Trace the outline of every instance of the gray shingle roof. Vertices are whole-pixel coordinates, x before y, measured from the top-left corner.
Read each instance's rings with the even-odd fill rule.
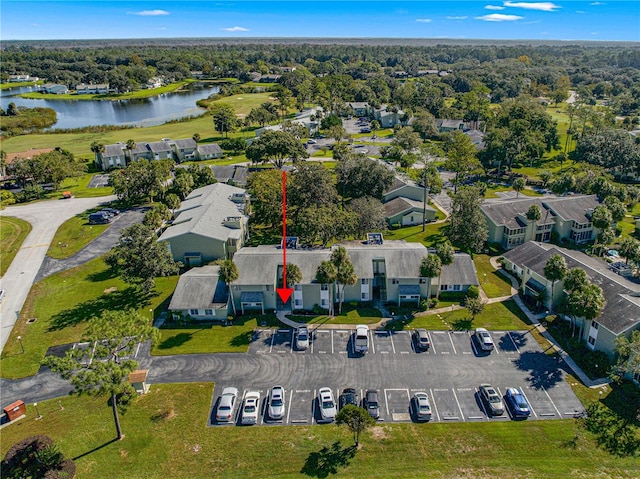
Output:
[[[475,265],[470,255],[463,253],[456,253],[452,264],[443,266],[440,280],[441,284],[454,285],[479,285]]]
[[[228,291],[225,284],[219,280],[219,266],[213,265],[208,265],[198,268],[194,268],[180,276],[179,280],[169,306],[169,310],[199,309],[211,309],[223,307],[227,303]]]
[[[385,216],[389,218],[401,213],[406,212],[417,210],[417,212],[422,213],[424,208],[424,203],[407,198],[402,197],[398,197],[384,204],[385,212]],[[426,209],[428,211],[436,211],[427,204]]]
[[[422,258],[428,254],[426,247],[419,243],[407,243],[403,241],[386,241],[381,245],[365,245],[361,243],[348,243],[344,245],[348,252],[354,265],[356,274],[360,278],[373,278],[373,259],[385,259],[386,274],[387,278],[415,278],[419,277],[419,269]]]
[[[245,222],[249,219],[243,213],[239,204],[232,202],[229,198],[235,193],[244,193],[246,190],[221,183],[217,183],[194,190],[183,202],[176,212],[176,218],[173,225],[166,229],[157,241],[163,241],[187,234],[194,234],[224,241],[228,238],[237,238],[240,230],[224,226],[223,221],[228,217],[234,217],[241,216]]]
[[[215,155],[222,153],[222,149],[218,144],[214,143],[212,144],[202,144],[197,146],[197,151],[202,155],[217,154]]]
[[[105,151],[103,155],[101,156],[108,157],[113,157],[122,156],[126,153],[124,153],[125,145],[121,144],[112,144],[108,145],[105,145]]]
[[[276,245],[263,245],[256,247],[246,247],[241,249],[235,254],[233,259],[237,266],[240,274],[234,285],[274,285],[278,269],[283,263],[283,250]],[[318,267],[322,261],[329,260],[331,253],[330,249],[313,249],[309,250],[295,249],[287,249],[287,264],[295,264],[300,268],[302,275],[302,284],[309,284],[315,282],[315,277]]]
[[[187,139],[183,139],[172,141],[171,143],[175,144],[178,149],[194,149],[197,147],[197,143],[191,138]]]
[[[580,268],[584,270],[592,283],[596,284],[602,288],[606,301],[606,305],[597,321],[606,328],[615,334],[619,334],[640,323],[640,298],[636,297],[640,294],[640,286],[607,269],[607,265],[600,260],[590,257],[583,253],[534,242],[528,242],[506,252],[503,256],[517,265],[527,267],[538,274],[544,277],[544,267],[548,259],[555,254],[559,254],[564,257],[569,269]]]
[[[571,196],[545,199],[543,203],[555,213],[565,220],[574,220],[580,223],[586,223],[590,221],[586,214],[600,205],[596,195],[591,195],[587,196],[581,195],[573,195]]]
[[[172,150],[169,143],[164,141],[160,141],[158,142],[150,142],[145,145],[147,145],[147,149],[154,153],[167,152],[171,152]]]
[[[521,227],[517,220],[518,214],[525,215],[532,204],[537,204],[540,208],[542,213],[542,217],[538,224],[543,224],[546,210],[539,198],[524,198],[522,199],[510,199],[501,201],[483,202],[481,208],[485,215],[489,217],[494,224],[499,225],[504,225],[513,228]],[[550,213],[547,223],[552,223],[552,216]]]
[[[384,194],[387,194],[408,184],[404,182],[398,178],[394,176],[393,183],[391,186],[384,191]]]

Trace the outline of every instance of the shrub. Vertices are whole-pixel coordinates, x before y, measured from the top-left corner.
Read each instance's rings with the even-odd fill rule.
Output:
[[[481,295],[480,294],[478,286],[474,285],[472,285],[468,288],[467,295],[470,298],[477,298]]]

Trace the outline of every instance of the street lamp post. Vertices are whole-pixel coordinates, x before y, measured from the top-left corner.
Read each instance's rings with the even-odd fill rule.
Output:
[[[21,347],[22,354],[23,353],[25,352],[24,347],[22,342],[22,338],[21,336],[17,336],[17,338]]]
[[[62,256],[62,242],[59,241],[58,244],[60,249],[60,253]]]
[[[149,310],[151,319],[153,323],[154,318],[153,313],[153,309],[150,308]]]
[[[42,415],[39,413],[38,406],[37,402],[35,402],[33,403],[36,411],[36,418],[34,419],[38,420],[42,418]]]

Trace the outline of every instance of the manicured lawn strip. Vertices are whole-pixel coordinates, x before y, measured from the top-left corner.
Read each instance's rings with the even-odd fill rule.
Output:
[[[2,90],[21,87],[26,86],[31,86],[35,85],[39,83],[42,85],[43,81],[33,82],[35,81],[26,81],[24,82],[23,82],[0,83],[0,90]]]
[[[49,248],[47,255],[53,258],[60,259],[69,257],[81,250],[109,227],[109,225],[90,225],[88,219],[90,213],[100,210],[102,208],[96,208],[82,213],[68,220],[58,228]]]
[[[52,197],[57,198],[61,198],[61,193],[64,191],[71,191],[73,195],[80,198],[97,197],[112,195],[113,193],[113,188],[109,186],[107,187],[89,188],[88,186],[94,175],[99,173],[91,172],[93,173],[87,173],[81,176],[64,180],[61,184],[60,188]],[[91,157],[91,161],[93,161],[93,157]]]
[[[408,242],[419,242],[428,247],[433,246],[445,240],[445,237],[442,231],[446,224],[447,223],[432,223],[426,225],[425,231],[423,233],[421,225],[391,230],[385,233],[384,237],[388,240],[404,240]]]
[[[19,440],[30,435],[46,434],[56,442],[66,457],[76,458],[77,479],[130,477],[152,479],[266,477],[290,478],[307,477],[437,478],[452,477],[638,477],[640,464],[635,458],[620,458],[612,456],[597,447],[591,433],[576,429],[575,420],[414,424],[410,423],[380,424],[361,435],[361,448],[349,455],[352,438],[345,428],[332,425],[271,427],[206,427],[214,386],[210,383],[152,385],[149,393],[136,399],[121,418],[125,438],[121,441],[111,442],[115,435],[112,416],[106,398],[70,397],[39,402],[38,408],[43,417],[36,422],[34,406],[28,405],[26,418],[3,429],[1,455]],[[578,437],[576,448],[571,443],[577,433]]]
[[[231,105],[234,109],[237,115],[245,116],[254,108],[258,107],[265,102],[272,101],[274,92],[261,92],[259,93],[245,93],[219,98],[209,104],[212,105],[218,103],[226,103]],[[211,128],[213,131],[213,125],[210,118]]]
[[[488,298],[493,298],[511,295],[511,283],[508,278],[503,275],[490,264],[490,256],[483,254],[476,254],[473,258],[477,273],[478,280]]]
[[[488,187],[485,194],[485,198],[499,198],[498,192],[514,191],[511,186],[500,186],[498,187]],[[531,189],[526,188],[520,192],[520,196],[526,196],[535,197],[542,196],[542,194],[535,191]]]
[[[207,353],[219,353],[246,352],[252,340],[253,330],[262,325],[275,326],[281,324],[274,315],[257,316],[242,316],[235,320],[232,326],[225,326],[218,324],[199,324],[190,323],[188,327],[166,323],[160,330],[160,341],[152,349],[152,355],[202,354]]]
[[[429,329],[442,330],[454,329],[455,330],[470,330],[479,327],[484,327],[490,330],[522,330],[529,329],[528,320],[513,300],[509,300],[504,302],[498,303],[487,304],[483,312],[475,317],[475,321],[471,322],[471,317],[467,310],[463,309],[432,314],[417,316],[407,322],[405,328],[416,328],[420,327]]]
[[[25,239],[32,229],[30,223],[20,219],[2,215],[0,218],[0,250],[2,253],[0,256],[0,277],[4,275],[11,264],[15,256],[21,247]]]
[[[52,346],[80,341],[87,320],[106,310],[136,309],[145,315],[149,315],[149,309],[156,309],[174,292],[178,276],[156,279],[156,291],[149,299],[142,293],[122,282],[119,277],[113,277],[100,257],[79,267],[53,275],[33,285],[18,320],[2,353],[0,361],[1,376],[5,378],[20,378],[36,374],[48,348]],[[23,338],[24,354],[17,339],[18,334]],[[30,318],[38,318],[31,325],[25,322]]]

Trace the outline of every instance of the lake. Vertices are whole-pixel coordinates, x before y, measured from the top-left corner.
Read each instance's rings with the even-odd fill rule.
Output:
[[[207,111],[196,106],[196,101],[206,98],[210,95],[219,91],[219,86],[204,86],[200,87],[191,85],[188,90],[163,94],[148,98],[111,101],[105,101],[38,99],[27,99],[16,96],[23,93],[37,91],[35,87],[20,87],[0,91],[0,106],[6,111],[10,102],[29,108],[42,107],[55,109],[57,116],[57,121],[51,129],[81,128],[86,126],[107,125],[132,125],[144,127],[162,124],[168,121],[190,116],[198,116],[203,114]]]

